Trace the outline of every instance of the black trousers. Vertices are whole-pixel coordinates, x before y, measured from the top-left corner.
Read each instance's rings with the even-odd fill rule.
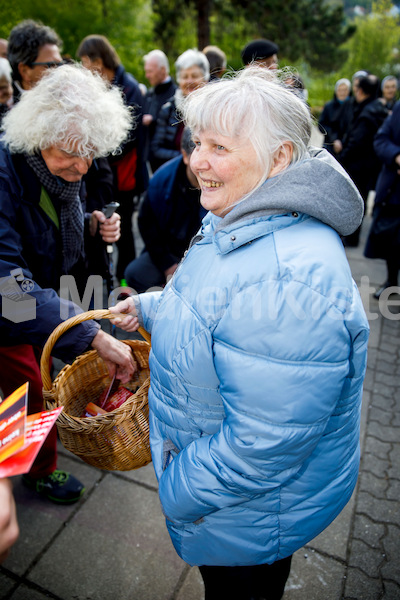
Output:
[[[116,277],[119,281],[124,278],[124,273],[125,269],[130,262],[134,260],[136,256],[132,220],[134,209],[134,190],[126,192],[118,191],[115,195],[115,200],[121,205],[117,212],[121,215],[121,237],[116,243],[118,250],[118,259],[116,267]]]
[[[284,592],[284,588],[290,572],[292,556],[290,556],[272,564],[232,567],[208,566],[203,566],[199,567],[205,586],[205,600],[280,600]]]

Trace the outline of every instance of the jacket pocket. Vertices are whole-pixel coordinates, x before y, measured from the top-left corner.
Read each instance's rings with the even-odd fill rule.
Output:
[[[164,471],[169,465],[175,457],[179,454],[179,450],[176,447],[171,440],[167,439],[169,440],[164,440],[163,445],[163,451],[162,470]]]

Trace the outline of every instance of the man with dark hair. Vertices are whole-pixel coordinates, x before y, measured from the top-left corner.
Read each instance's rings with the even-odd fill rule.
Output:
[[[181,140],[181,155],[167,162],[158,169],[151,180],[140,210],[138,221],[139,229],[145,244],[144,250],[140,256],[129,264],[125,272],[125,277],[129,286],[139,292],[143,292],[153,286],[163,286],[177,268],[180,261],[192,238],[200,227],[201,221],[207,211],[200,205],[200,192],[196,178],[191,171],[189,161],[194,147],[189,129],[184,129]]]
[[[255,62],[261,66],[274,70],[276,70],[278,66],[278,58],[277,56],[279,49],[278,45],[271,41],[266,39],[258,39],[250,42],[244,47],[241,53],[242,61],[245,66],[249,65]]]
[[[379,90],[379,78],[371,73],[360,77],[353,85],[354,95],[354,105],[352,118],[347,131],[343,138],[343,149],[336,157],[349,174],[358,188],[365,205],[370,190],[374,190],[381,164],[375,153],[373,145],[375,135],[389,113],[388,109],[377,98]],[[344,241],[347,246],[358,246],[361,227],[349,236],[345,237]]]
[[[61,40],[55,31],[49,27],[32,20],[24,20],[14,27],[10,34],[8,42],[8,59],[12,67],[14,83],[14,102],[19,100],[22,93],[26,90],[30,90],[42,77],[46,69],[63,64],[63,60],[61,56],[60,51],[62,44]]]

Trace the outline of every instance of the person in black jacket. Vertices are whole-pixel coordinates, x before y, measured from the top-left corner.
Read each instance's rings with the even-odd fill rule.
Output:
[[[146,146],[145,155],[147,160],[149,151],[149,147],[155,131],[157,119],[161,108],[174,94],[177,86],[169,73],[169,64],[167,56],[160,49],[154,49],[143,57],[144,63],[145,76],[152,87],[146,93],[144,98],[143,119],[142,118],[146,139]],[[150,162],[150,165],[153,171],[155,166]]]
[[[376,153],[383,165],[377,181],[373,220],[364,253],[366,257],[386,259],[387,268],[387,278],[384,284],[375,292],[374,296],[377,300],[386,289],[398,285],[398,274],[400,266],[400,102],[396,102],[392,113],[377,132],[374,142],[374,148]]]
[[[106,37],[99,35],[89,35],[82,40],[77,51],[77,56],[81,58],[82,63],[86,68],[99,73],[112,85],[117,86],[122,92],[126,105],[133,109],[136,124],[132,129],[128,139],[122,147],[122,153],[115,157],[110,157],[110,163],[114,171],[116,192],[115,199],[120,205],[119,212],[121,216],[121,236],[117,243],[118,251],[118,260],[116,266],[116,277],[121,281],[126,266],[135,256],[135,247],[132,226],[132,217],[134,209],[134,197],[139,196],[146,189],[148,182],[147,170],[144,159],[144,138],[142,122],[143,106],[143,97],[137,81],[132,74],[126,72],[115,49]]]
[[[361,76],[355,86],[355,99],[354,110],[348,130],[344,136],[342,149],[337,158],[353,180],[366,204],[369,191],[374,190],[381,163],[374,151],[373,142],[376,133],[390,112],[380,101],[377,97],[379,86],[379,79],[374,75],[370,74],[365,76]],[[361,227],[357,231],[343,239],[347,246],[358,246]]]
[[[185,97],[191,92],[207,83],[210,77],[209,62],[204,54],[195,49],[189,49],[179,56],[175,64],[176,76],[179,87],[172,98],[164,104],[159,113],[155,132],[151,143],[150,154],[150,160],[152,165],[155,170],[170,159],[180,155],[180,143],[184,125],[180,116],[179,109],[180,105]]]
[[[0,387],[5,397],[29,380],[28,409],[30,413],[40,412],[43,406],[42,385],[39,364],[41,349],[54,329],[65,319],[83,311],[79,306],[65,297],[58,297],[62,275],[70,275],[75,283],[87,279],[85,256],[85,239],[99,230],[103,242],[112,243],[118,239],[120,217],[115,213],[108,221],[100,211],[86,212],[82,181],[94,159],[115,152],[128,134],[131,127],[131,114],[124,104],[120,91],[107,85],[100,77],[77,65],[64,65],[57,69],[49,70],[4,118],[4,132],[0,144],[0,292],[2,303],[0,322]],[[78,325],[61,337],[53,349],[54,356],[68,363],[90,347],[97,349],[110,371],[126,382],[135,369],[130,351],[125,345],[103,331],[95,321],[89,321]],[[53,428],[43,445],[30,472],[23,480],[28,486],[57,503],[77,502],[84,490],[83,485],[70,474],[57,469],[56,432]]]
[[[164,286],[167,280],[172,276],[191,240],[199,228],[206,211],[200,204],[200,193],[197,180],[190,169],[189,160],[194,147],[191,137],[191,132],[185,127],[181,142],[181,156],[172,159],[163,165],[155,174],[151,180],[140,210],[138,221],[139,229],[145,244],[142,254],[128,265],[125,275],[128,285],[139,293],[145,291],[154,286]]]
[[[337,81],[335,85],[334,95],[333,99],[326,103],[319,118],[319,125],[320,131],[325,135],[323,145],[329,152],[335,156],[338,151],[342,149],[341,141],[346,130],[347,122],[346,116],[348,112],[349,95],[351,90],[351,83],[348,79],[342,78]],[[340,141],[340,146],[337,145]]]

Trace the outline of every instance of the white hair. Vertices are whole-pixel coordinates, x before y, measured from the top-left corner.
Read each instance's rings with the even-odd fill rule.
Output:
[[[30,155],[41,150],[55,146],[76,152],[82,157],[99,157],[118,153],[119,149],[132,127],[133,118],[129,108],[124,105],[122,93],[118,88],[112,87],[98,75],[77,64],[70,64],[51,69],[45,74],[33,89],[24,93],[20,101],[3,119],[4,141],[12,153],[24,153]]]
[[[205,81],[209,81],[210,77],[210,70],[209,63],[206,57],[203,53],[196,49],[190,49],[182,53],[175,62],[176,77],[179,84],[179,75],[181,70],[190,68],[194,66],[198,66],[203,72]]]
[[[168,58],[164,52],[158,49],[154,49],[144,56],[143,58],[145,65],[148,61],[153,60],[155,60],[159,68],[164,67],[166,70],[167,74],[169,74],[170,70]]]
[[[349,79],[345,78],[340,78],[342,79],[337,80],[335,84],[334,91],[337,92],[338,87],[342,85],[346,85],[346,86],[350,92],[351,88],[351,83]]]
[[[274,157],[279,149],[285,150],[285,142],[291,142],[293,149],[291,164],[299,161],[308,156],[308,146],[311,134],[312,117],[306,104],[269,70],[258,66],[250,66],[232,75],[226,76],[211,85],[204,86],[186,96],[181,110],[184,121],[194,134],[207,130],[211,130],[222,136],[236,138],[248,139],[256,151],[263,173],[256,187],[260,186],[270,173]],[[287,78],[287,71],[283,74]]]
[[[381,84],[381,89],[382,91],[384,87],[387,81],[394,81],[396,82],[396,86],[398,89],[398,80],[395,76],[391,75],[387,75],[389,76],[384,77]]]
[[[12,70],[11,66],[9,62],[6,58],[0,57],[0,79],[4,79],[5,78],[10,84],[12,81]]]

